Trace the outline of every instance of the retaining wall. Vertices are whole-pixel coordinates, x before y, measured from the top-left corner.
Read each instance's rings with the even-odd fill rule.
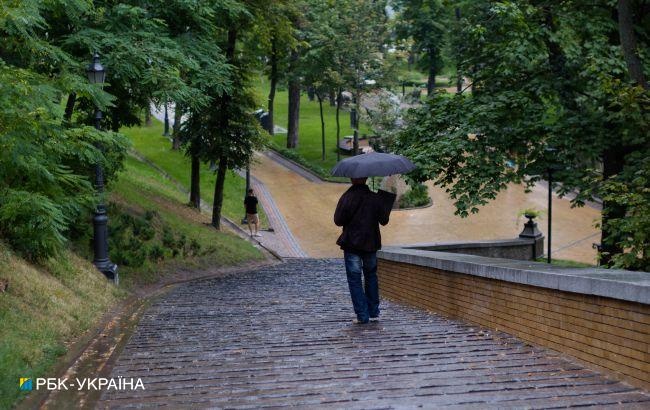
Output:
[[[650,390],[650,273],[610,270],[591,268],[568,269],[539,263],[415,249],[388,248],[379,252],[379,279],[382,295],[391,299],[509,333],[529,342],[563,352],[608,372],[637,386]]]

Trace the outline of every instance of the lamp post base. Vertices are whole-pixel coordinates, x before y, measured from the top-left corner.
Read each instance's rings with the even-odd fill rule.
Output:
[[[119,284],[119,280],[118,265],[113,263],[109,259],[104,261],[93,261],[93,262],[97,269],[105,275],[107,279],[113,281],[117,285]]]

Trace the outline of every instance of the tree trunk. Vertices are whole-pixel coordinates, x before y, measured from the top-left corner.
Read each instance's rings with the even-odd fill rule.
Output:
[[[427,95],[429,96],[433,95],[435,87],[435,80],[437,72],[437,66],[435,58],[435,51],[431,51],[429,54],[429,67],[428,71],[427,90]]]
[[[145,106],[145,127],[151,127],[152,125],[152,121],[151,108],[149,104],[146,108]]]
[[[270,89],[268,99],[269,130],[268,128],[269,135],[274,135],[274,101],[278,79],[278,66],[277,47],[277,41],[275,37],[272,37],[271,42],[271,47],[270,64],[271,68],[270,77]]]
[[[300,82],[294,70],[299,58],[299,54],[296,50],[292,50],[290,56],[290,63],[289,65],[290,77],[288,85],[288,121],[287,144],[287,148],[297,148],[299,135],[299,122],[300,100]]]
[[[63,122],[65,125],[69,125],[71,123],[71,119],[73,114],[74,108],[76,101],[76,93],[73,92],[68,95],[68,99],[67,100],[65,109]]]
[[[330,88],[329,91],[329,103],[331,107],[335,107],[336,105],[336,90],[332,88]]]
[[[212,216],[212,220],[211,224],[217,229],[220,230],[220,219],[223,201],[223,197],[225,180],[226,175],[227,167],[226,159],[223,157],[219,159],[219,163],[215,185],[213,208]]]
[[[341,90],[339,87],[337,94],[336,105],[336,145],[337,161],[340,161],[340,146],[339,148],[340,140],[340,121],[339,117],[342,99]]]
[[[355,90],[354,100],[356,115],[354,119],[353,136],[353,156],[357,156],[359,149],[359,138],[358,131],[360,111],[360,90],[357,88],[356,92]]]
[[[322,98],[320,93],[316,93],[316,96],[318,100],[320,113],[321,127],[322,152],[322,160],[324,161],[326,157],[325,135],[325,125],[323,113],[323,109]]]
[[[120,117],[118,111],[118,107],[114,107],[111,111],[111,117],[112,121],[111,126],[111,130],[116,133],[119,132],[120,125],[119,120],[120,122]]]
[[[287,148],[297,148],[298,144],[299,134],[298,130],[299,126],[300,96],[300,84],[296,79],[289,82],[289,91],[288,124],[287,144]]]
[[[618,25],[620,41],[630,77],[637,84],[647,90],[648,86],[643,70],[643,66],[638,54],[636,36],[634,30],[634,23],[633,0],[618,0]]]
[[[456,72],[457,78],[456,83],[457,93],[461,93],[462,91],[463,79],[459,68],[461,61],[461,52],[460,47],[456,52]],[[460,32],[460,26],[461,12],[460,8],[456,7],[455,9],[456,25],[456,30]]]
[[[223,202],[223,196],[224,186],[227,168],[227,158],[222,155],[219,159],[219,164],[215,184],[213,204],[212,220],[211,225],[220,230],[220,221]],[[225,52],[227,62],[234,65],[234,59],[237,37],[238,32],[236,28],[232,28],[228,31],[227,44]],[[228,129],[229,123],[228,107],[232,102],[232,96],[226,93],[221,99],[221,115],[219,122],[222,129]]]
[[[615,233],[609,226],[609,220],[616,218],[625,218],[626,210],[624,207],[604,201],[602,207],[603,209],[601,221],[601,255],[600,264],[605,265],[610,263],[612,256],[623,252],[623,249],[617,244],[620,240]],[[609,147],[604,150],[602,157],[603,165],[603,180],[605,181],[618,174],[623,170],[625,158],[625,152],[619,147]]]
[[[192,154],[191,159],[191,176],[190,199],[190,206],[196,208],[200,213],[201,207],[200,184],[200,161],[198,156]]]
[[[174,122],[172,132],[172,139],[173,137],[172,148],[174,150],[178,150],[181,144],[180,137],[180,133],[182,117],[182,109],[179,103],[177,101],[174,108]]]

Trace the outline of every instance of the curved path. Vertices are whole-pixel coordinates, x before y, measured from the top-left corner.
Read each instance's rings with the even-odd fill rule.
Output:
[[[463,218],[454,215],[454,205],[443,190],[429,183],[429,189],[434,201],[433,206],[421,209],[396,211],[392,213],[390,223],[382,229],[383,244],[390,245],[429,242],[498,239],[516,237],[523,228],[524,218],[516,216],[520,210],[527,208],[547,210],[547,189],[542,185],[535,186],[530,194],[525,193],[522,186],[512,185],[487,206],[482,207],[478,214]],[[304,251],[311,257],[340,257],[342,253],[335,244],[340,231],[333,223],[333,213],[339,197],[349,185],[314,181],[284,166],[265,155],[258,155],[251,171],[265,186],[273,197],[288,226]],[[595,264],[596,252],[591,245],[599,240],[599,231],[593,225],[600,219],[600,210],[591,207],[571,208],[569,200],[555,197],[553,207],[553,257]],[[546,213],[537,220],[541,231],[546,232]]]
[[[646,408],[650,403],[648,394],[606,377],[554,352],[529,345],[512,337],[389,302],[383,302],[380,321],[361,326],[351,323],[352,312],[342,261],[301,259],[255,270],[240,275],[192,282],[180,285],[154,303],[146,313],[112,370],[111,377],[142,378],[144,390],[108,390],[103,396],[98,408],[248,408],[283,407],[348,409],[365,408],[546,408],[573,406],[592,406],[618,408]]]

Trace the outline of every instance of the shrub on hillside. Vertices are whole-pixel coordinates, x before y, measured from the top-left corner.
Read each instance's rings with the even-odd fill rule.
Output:
[[[201,254],[201,245],[194,239],[188,245],[186,236],[182,234],[176,234],[171,227],[167,225],[156,211],[148,210],[141,214],[136,211],[125,209],[118,205],[111,204],[109,212],[112,216],[109,228],[109,247],[111,260],[119,265],[133,267],[141,267],[149,261],[155,263],[171,258],[175,258],[179,256],[197,256]]]

